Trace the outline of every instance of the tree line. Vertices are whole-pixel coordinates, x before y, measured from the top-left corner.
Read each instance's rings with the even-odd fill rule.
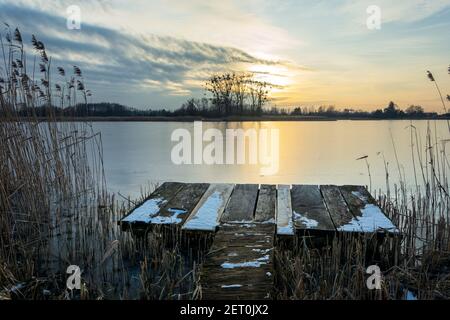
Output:
[[[151,109],[143,110],[122,105],[115,103],[97,103],[79,104],[73,107],[63,109],[55,107],[51,110],[47,107],[35,107],[32,114],[41,117],[45,117],[50,113],[61,116],[74,117],[83,117],[87,116],[94,117],[175,117],[222,118],[225,116],[216,105],[212,104],[210,100],[206,98],[199,99],[191,98],[175,110],[159,109],[155,110]],[[349,108],[339,109],[333,106],[301,106],[293,108],[282,108],[278,107],[264,108],[257,112],[253,112],[250,108],[246,108],[241,112],[234,111],[232,114],[234,118],[239,116],[248,117],[287,117],[300,118],[315,117],[335,119],[429,119],[450,118],[450,113],[443,114],[439,114],[435,112],[425,112],[422,106],[412,105],[403,110],[398,107],[394,102],[390,102],[386,107],[370,111],[357,110]],[[22,109],[18,112],[23,116],[31,115],[31,111],[27,109]]]
[[[267,103],[270,99],[270,92],[273,87],[270,83],[256,80],[253,73],[243,73],[227,72],[225,73],[211,75],[204,85],[205,97],[199,99],[190,98],[175,110],[161,109],[151,109],[143,110],[114,103],[86,103],[81,103],[68,107],[60,107],[44,105],[39,107],[34,106],[32,110],[28,107],[19,108],[19,114],[25,116],[31,114],[44,117],[50,113],[62,116],[88,117],[173,117],[186,116],[208,118],[221,118],[229,116],[247,116],[320,117],[338,119],[395,119],[450,118],[450,113],[439,115],[434,112],[425,112],[423,107],[418,105],[412,105],[403,110],[393,101],[389,102],[387,106],[373,111],[366,111],[350,108],[338,109],[333,106],[298,106],[293,108],[267,107]]]

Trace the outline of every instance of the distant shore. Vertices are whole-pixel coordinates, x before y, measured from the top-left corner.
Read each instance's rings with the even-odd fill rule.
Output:
[[[186,116],[92,116],[74,117],[64,116],[66,117],[57,116],[53,119],[63,122],[79,121],[100,122],[192,122],[196,121],[211,122],[244,122],[267,121],[285,121],[292,122],[315,121],[328,121],[349,120],[356,121],[361,120],[365,121],[374,120],[378,121],[383,120],[446,120],[450,119],[445,117],[427,118],[382,118],[360,117],[336,117],[314,116],[294,116],[290,115],[284,116],[279,115],[275,116],[240,116],[218,117],[210,118],[212,117]],[[48,118],[44,117],[38,117],[37,120],[48,121]]]
[[[56,119],[63,121],[80,121],[103,122],[112,122],[116,121],[125,122],[191,122],[197,121],[210,122],[242,122],[265,121],[335,121],[335,119],[325,117],[309,116],[256,116],[240,116],[218,117],[181,116],[123,116],[91,117],[61,117]]]

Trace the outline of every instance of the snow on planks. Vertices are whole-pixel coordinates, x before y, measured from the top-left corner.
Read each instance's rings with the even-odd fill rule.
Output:
[[[291,198],[290,187],[289,185],[278,185],[277,196],[276,215],[277,231],[277,236],[294,236],[295,233],[293,225],[292,210]]]
[[[308,230],[308,233],[334,232],[335,230],[334,226],[327,209],[320,191],[319,186],[315,185],[293,185],[291,192],[291,196],[293,215],[294,225],[297,231],[304,233]]]
[[[237,185],[232,195],[226,210],[227,214],[222,220],[219,230],[216,234],[212,247],[203,265],[200,278],[203,299],[242,299],[249,300],[270,298],[273,287],[273,258],[275,227],[275,209],[276,191],[275,186],[263,185],[260,191],[253,185]],[[242,198],[245,205],[241,207],[237,206]]]
[[[163,225],[182,229],[186,237],[200,233],[215,234],[213,242],[202,268],[200,277],[203,299],[261,299],[270,298],[273,287],[273,255],[275,236],[285,239],[294,239],[295,235],[307,233],[312,236],[320,238],[323,233],[334,232],[357,233],[366,232],[370,233],[381,232],[397,233],[398,229],[383,213],[367,190],[360,186],[339,186],[295,185],[266,185],[200,184],[164,183],[138,207],[120,221],[124,229],[137,226],[148,228],[153,225]]]
[[[151,221],[153,224],[182,226],[194,208],[208,188],[210,184],[200,183],[187,183],[189,184],[184,184],[180,191],[163,207],[160,210],[157,214],[152,217]]]
[[[282,185],[277,186],[273,185],[239,184],[206,184],[200,183],[186,184],[174,182],[165,182],[142,203],[120,221],[124,231],[130,227],[137,228],[147,228],[152,225],[174,225],[181,228],[185,231],[205,232],[214,233],[220,225],[252,222],[261,223],[276,223],[276,235],[283,237],[293,237],[296,233],[347,232],[382,232],[395,233],[399,231],[392,222],[386,217],[368,191],[363,186],[303,185]]]
[[[358,222],[354,221],[354,216],[349,209],[345,200],[341,193],[339,187],[331,185],[325,185],[321,187],[321,191],[326,205],[331,218],[337,231],[362,232],[362,229]]]
[[[255,224],[227,224],[221,227],[216,234],[212,247],[203,265],[200,276],[200,280],[202,291],[202,299],[242,299],[246,300],[263,299],[270,299],[273,288],[273,262],[274,224],[253,223]]]
[[[198,231],[203,232],[215,232],[222,214],[225,209],[234,187],[234,184],[211,184],[196,206],[193,210],[192,213],[183,226],[182,229],[186,231],[190,231],[194,232]]]
[[[121,220],[121,223],[123,230],[127,230],[131,227],[136,229],[145,228],[152,223],[152,218],[157,215],[162,208],[182,189],[183,185],[182,183],[174,182],[164,182],[161,186],[154,191],[146,200],[134,209],[126,216]]]
[[[399,233],[398,229],[376,204],[376,202],[367,190],[367,189],[361,186],[343,186],[339,188],[348,206],[354,217],[351,221],[340,228],[340,231],[353,231],[354,226],[358,225],[361,229],[363,233],[389,233],[394,234]]]
[[[188,184],[173,182],[166,182],[158,188],[139,206],[132,210],[130,214],[123,218],[120,222],[124,230],[131,228],[135,230],[147,229],[152,226],[156,225],[177,226],[181,226],[185,221],[197,203],[208,188],[209,184],[199,183]]]

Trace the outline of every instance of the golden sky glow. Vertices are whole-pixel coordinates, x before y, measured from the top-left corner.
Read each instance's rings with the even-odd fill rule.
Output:
[[[203,97],[203,83],[211,73],[226,70],[255,72],[257,79],[274,83],[272,104],[285,107],[331,105],[369,110],[384,107],[391,99],[404,109],[411,104],[420,104],[430,111],[442,111],[442,106],[433,86],[426,78],[426,69],[433,72],[445,95],[450,93],[450,75],[446,72],[450,61],[450,43],[448,33],[450,29],[450,0],[422,0],[376,1],[381,11],[381,30],[368,30],[366,23],[368,16],[366,9],[373,1],[329,0],[265,0],[229,1],[177,0],[92,1],[0,0],[0,19],[22,28],[24,34],[36,33],[48,42],[49,51],[55,59],[70,64],[79,63],[86,71],[86,77],[96,93],[95,98],[101,101],[112,100],[137,107],[176,108],[189,97]],[[70,4],[81,7],[82,29],[74,32],[65,29],[66,9]],[[31,25],[30,16],[36,17]]]

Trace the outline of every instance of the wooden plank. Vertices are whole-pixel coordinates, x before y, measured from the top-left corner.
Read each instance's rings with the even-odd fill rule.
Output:
[[[292,209],[290,189],[290,185],[279,185],[277,191],[276,222],[277,220],[277,235],[288,236],[294,236],[294,231],[292,213]]]
[[[325,205],[324,201],[318,185],[293,185],[291,192],[291,198],[293,214],[294,225],[297,230],[306,230],[317,231],[334,232],[335,228]]]
[[[221,224],[219,230],[216,235],[212,249],[214,252],[216,249],[247,245],[257,247],[261,247],[272,246],[273,238],[275,231],[274,225],[270,224],[261,224],[254,223],[250,224]]]
[[[203,299],[242,299],[246,300],[259,299],[270,299],[273,288],[273,257],[275,224],[268,224],[254,223],[245,225],[241,224],[228,224],[222,225],[215,237],[213,245],[202,266],[200,277]]]
[[[220,222],[235,223],[243,223],[253,221],[253,216],[255,208],[257,196],[258,196],[258,184],[237,184],[234,189],[227,206],[221,218]]]
[[[152,217],[150,222],[153,224],[174,225],[182,225],[188,217],[196,205],[208,188],[210,184],[200,183],[194,183],[192,184],[185,184],[181,190],[162,208],[156,216]]]
[[[361,227],[363,232],[371,233],[378,232],[398,233],[399,231],[391,221],[382,211],[365,187],[361,186],[342,186],[340,189],[342,195],[347,203],[349,208],[355,217],[355,219]]]
[[[150,223],[152,217],[156,216],[163,207],[183,188],[184,184],[177,182],[165,182],[160,186],[146,199],[139,205],[135,208],[127,215],[121,219],[122,226],[125,226],[129,224],[140,225],[144,226]]]
[[[259,192],[258,199],[255,212],[255,217],[254,221],[258,222],[271,223],[269,222],[275,223],[275,213],[276,191],[276,185],[261,185]]]
[[[325,202],[332,220],[335,226],[337,231],[362,232],[362,228],[361,227],[348,207],[346,202],[341,193],[339,187],[332,185],[322,185],[321,189]]]
[[[221,217],[234,188],[234,184],[211,184],[200,200],[183,226],[182,229],[188,231],[196,231],[215,232]]]

